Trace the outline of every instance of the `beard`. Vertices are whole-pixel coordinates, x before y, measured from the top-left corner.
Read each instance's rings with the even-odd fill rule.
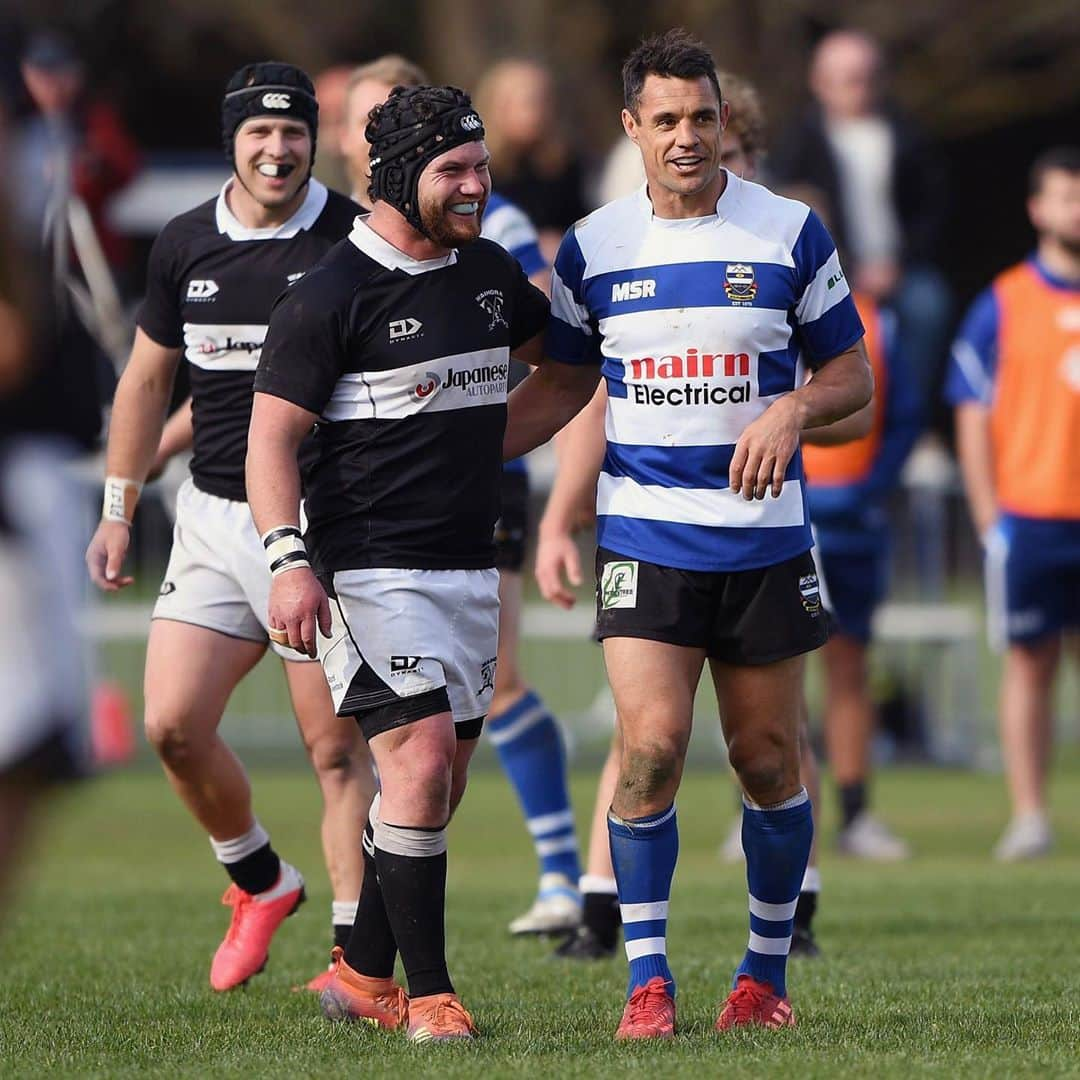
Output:
[[[432,202],[420,202],[420,216],[424,229],[431,240],[443,248],[457,248],[470,243],[479,238],[481,230],[480,220],[487,199],[479,200],[478,211],[470,217],[463,217],[450,210],[450,204],[439,204]]]

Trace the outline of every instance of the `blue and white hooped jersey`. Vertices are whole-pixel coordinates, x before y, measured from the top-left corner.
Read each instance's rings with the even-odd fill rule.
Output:
[[[808,550],[812,545],[798,450],[789,465],[780,496],[748,502],[728,488],[728,469],[740,433],[772,403],[802,383],[804,363],[813,369],[854,345],[864,333],[830,235],[807,206],[729,174],[715,215],[685,220],[656,219],[645,187],[592,213],[567,231],[555,261],[546,354],[558,362],[600,365],[608,388],[607,449],[597,491],[598,543],[609,550],[663,565],[692,570],[733,571],[773,565]]]

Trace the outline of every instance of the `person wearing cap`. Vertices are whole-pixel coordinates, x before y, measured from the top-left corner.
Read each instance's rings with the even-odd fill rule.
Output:
[[[499,604],[494,539],[499,497],[510,356],[536,363],[549,304],[508,251],[479,236],[491,185],[483,124],[466,93],[451,87],[397,87],[368,122],[373,211],[276,305],[257,373],[246,471],[252,512],[275,569],[268,612],[272,635],[310,656],[319,655],[339,715],[357,718],[378,768],[382,790],[370,813],[365,876],[353,935],[336,960],[336,974],[321,1000],[330,1019],[362,1019],[389,1030],[406,1026],[410,1039],[422,1042],[472,1038],[476,1028],[450,982],[445,952],[446,825],[465,787],[466,770],[494,695]],[[305,476],[307,532],[301,537],[299,450],[306,432],[317,422],[317,461]],[[398,951],[407,976],[408,994],[392,980]]]
[[[123,571],[136,504],[162,438],[163,421],[181,356],[190,363],[191,406],[170,424],[171,449],[193,439],[191,475],[178,494],[173,548],[152,618],[145,669],[145,728],[175,791],[204,830],[232,882],[222,901],[234,910],[229,931],[213,959],[209,982],[219,992],[241,985],[265,966],[272,934],[305,898],[301,874],[277,855],[255,815],[245,769],[217,731],[229,696],[270,646],[281,657],[298,725],[321,787],[324,803],[322,841],[333,892],[335,936],[342,941],[351,929],[363,870],[360,837],[374,788],[368,755],[352,724],[336,717],[321,671],[302,655],[269,641],[266,614],[271,578],[246,500],[244,465],[254,375],[274,299],[346,234],[358,207],[311,178],[318,109],[308,75],[287,63],[249,63],[230,79],[222,104],[223,138],[233,173],[217,197],[169,221],[154,244],[132,352],[116,391],[107,447],[104,511],[86,557],[92,581],[106,592],[117,592],[134,580]],[[325,969],[311,989],[328,979]]]

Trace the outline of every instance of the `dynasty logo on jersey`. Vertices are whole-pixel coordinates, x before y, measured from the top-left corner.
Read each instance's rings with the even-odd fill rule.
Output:
[[[186,296],[187,300],[200,302],[212,300],[219,291],[219,287],[215,281],[210,279],[194,279],[189,281]]]

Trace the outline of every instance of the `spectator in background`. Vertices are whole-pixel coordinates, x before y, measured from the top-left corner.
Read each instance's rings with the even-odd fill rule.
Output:
[[[558,113],[552,74],[540,63],[524,59],[505,59],[494,66],[479,82],[476,93],[477,108],[486,117],[487,145],[492,155],[491,168],[494,184],[505,198],[519,206],[537,227],[544,256],[550,263],[566,228],[586,213],[583,163],[567,137],[563,119]]]
[[[49,229],[72,193],[81,198],[88,208],[105,257],[114,271],[121,272],[127,267],[132,252],[126,239],[110,229],[103,214],[108,200],[132,180],[140,166],[138,149],[112,104],[88,94],[83,65],[69,41],[52,33],[32,37],[22,58],[20,71],[37,113],[27,120],[16,137],[14,197],[18,214],[35,228]]]
[[[985,549],[987,603],[992,643],[1006,647],[1000,698],[1001,737],[1013,817],[995,852],[998,859],[1010,861],[1043,855],[1051,848],[1052,836],[1047,814],[1046,788],[1052,739],[1052,693],[1065,632],[1080,630],[1080,145],[1046,151],[1031,168],[1027,209],[1038,238],[1034,255],[1001,273],[970,307],[954,345],[945,393],[955,408],[957,449],[972,517]]]
[[[314,82],[319,109],[319,120],[317,137],[318,153],[313,170],[313,175],[330,189],[344,194],[348,193],[348,171],[341,149],[341,140],[345,114],[346,94],[353,69],[350,65],[344,64],[327,68],[315,77]]]
[[[350,71],[345,85],[339,134],[336,150],[342,156],[347,174],[347,187],[341,190],[350,192],[352,199],[367,210],[371,210],[371,200],[369,195],[370,173],[369,167],[370,147],[365,134],[370,111],[376,105],[382,104],[395,86],[401,85],[411,87],[429,84],[429,80],[420,67],[398,54],[387,54]]]
[[[904,360],[914,372],[924,408],[935,402],[946,348],[950,307],[947,285],[932,261],[946,209],[943,173],[937,159],[914,124],[883,96],[881,51],[871,36],[856,30],[838,30],[823,37],[811,59],[809,84],[814,100],[803,116],[778,139],[769,160],[770,174],[778,184],[811,184],[822,192],[834,210],[834,232],[838,245],[849,253],[853,288],[877,303],[888,303],[897,313]]]

